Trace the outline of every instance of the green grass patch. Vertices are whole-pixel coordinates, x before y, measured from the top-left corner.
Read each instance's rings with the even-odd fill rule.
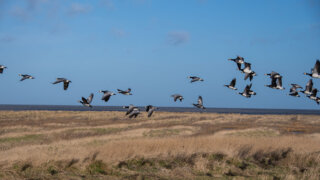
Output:
[[[39,134],[29,134],[31,135],[27,135],[15,137],[10,137],[0,138],[0,143],[10,143],[21,142],[25,142],[36,141],[42,138],[43,135]]]

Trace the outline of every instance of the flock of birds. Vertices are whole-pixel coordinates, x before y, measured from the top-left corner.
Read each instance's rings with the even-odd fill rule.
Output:
[[[296,84],[291,84],[290,92],[289,95],[295,97],[300,97],[299,93],[303,93],[310,99],[314,101],[319,105],[320,103],[320,97],[316,97],[319,90],[313,87],[313,82],[312,78],[316,78],[320,79],[320,62],[318,59],[315,64],[314,68],[311,69],[311,73],[303,73],[311,77],[306,86],[304,91],[298,89],[303,89],[300,85]],[[228,60],[235,62],[239,71],[245,75],[244,80],[249,79],[251,82],[257,74],[251,69],[251,64],[245,61],[243,57],[237,56],[236,58]],[[283,87],[282,80],[283,76],[276,72],[272,71],[272,72],[265,75],[270,77],[271,81],[271,85],[265,85],[265,86],[273,89],[282,90],[286,89]],[[127,109],[126,115],[130,118],[135,118],[141,113],[139,108],[131,104],[128,106],[123,106],[123,108]],[[247,85],[243,91],[238,93],[239,94],[247,98],[251,98],[252,95],[258,94],[252,90],[252,83]],[[92,92],[88,98],[82,97],[80,101],[77,101],[84,106],[92,108],[91,102],[92,102],[94,95]],[[51,84],[56,84],[63,83],[63,89],[67,90],[71,81],[65,78],[58,78]],[[103,93],[101,100],[108,102],[111,97],[116,94],[110,91],[106,90],[101,90],[100,93]],[[144,108],[148,114],[148,117],[151,117],[154,111],[158,109],[156,106],[149,105]],[[223,85],[226,87],[233,90],[237,90],[236,85],[237,81],[235,77],[228,85]],[[194,103],[193,106],[202,109],[206,109],[203,104],[202,96],[199,96],[197,104]],[[175,94],[171,96],[175,103],[178,99],[181,103],[184,98],[181,94]],[[191,79],[190,83],[205,81],[201,78],[196,76],[190,76],[187,78]],[[117,89],[119,94],[128,95],[132,95],[130,87],[126,90]],[[28,79],[36,79],[32,76],[27,74],[19,74],[21,77],[20,82]],[[0,65],[0,75],[8,67]]]

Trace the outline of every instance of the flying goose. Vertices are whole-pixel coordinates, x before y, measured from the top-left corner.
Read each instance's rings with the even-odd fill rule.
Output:
[[[57,84],[63,82],[63,89],[66,90],[68,89],[69,85],[69,83],[73,82],[65,78],[56,78],[56,81],[51,84]]]
[[[283,90],[285,89],[282,84],[282,76],[270,76],[274,78],[271,78],[271,85],[265,85],[268,87],[274,89]]]
[[[133,94],[129,92],[131,92],[131,88],[129,88],[125,91],[120,89],[117,89],[118,93],[125,95],[131,95]]]
[[[244,62],[246,63],[244,63],[245,67],[245,68],[241,70],[243,74],[244,73],[245,73],[245,77],[244,80],[247,80],[249,78],[251,82],[254,76],[258,76],[257,75],[254,71],[252,71],[251,67],[251,63]]]
[[[134,117],[135,118],[140,114],[140,110],[138,108],[134,108],[130,114],[129,113],[129,118],[133,118]]]
[[[2,74],[5,68],[6,69],[8,68],[6,66],[0,65],[0,74]]]
[[[305,88],[305,90],[299,92],[305,93],[303,94],[307,95],[311,95],[313,88],[313,81],[314,80],[310,79],[307,84]]]
[[[146,108],[146,112],[148,112],[148,117],[151,117],[153,113],[157,108],[158,110],[158,108],[151,105],[149,105],[144,108]]]
[[[98,92],[103,93],[103,95],[101,99],[102,100],[106,102],[108,102],[111,96],[116,95],[116,94],[110,91],[106,90],[101,90]]]
[[[312,95],[307,96],[308,98],[317,102],[318,105],[320,101],[319,100],[318,101],[319,97],[317,97],[317,94],[319,90],[315,88],[313,88],[311,94]]]
[[[290,89],[290,94],[288,95],[295,97],[300,97],[299,92],[297,89],[303,88],[299,85],[297,84],[291,84],[292,87]]]
[[[173,94],[175,95],[170,96],[174,98],[174,102],[175,102],[179,99],[181,103],[183,99],[184,99],[182,95],[178,94]]]
[[[241,64],[242,64],[246,63],[244,62],[244,58],[240,56],[238,56],[234,59],[227,59],[234,62],[237,64],[238,70],[242,71],[240,70],[243,70],[241,68]]]
[[[311,73],[304,73],[304,75],[307,75],[313,78],[320,78],[320,61],[318,60],[317,60],[315,65],[313,69],[311,69]]]
[[[237,88],[235,88],[236,82],[236,78],[234,78],[230,83],[229,85],[224,85],[224,86],[234,90],[237,90]]]
[[[240,91],[239,94],[247,98],[251,98],[252,95],[256,95],[256,93],[255,92],[251,90],[252,84],[248,85],[247,85],[242,93]]]
[[[25,74],[19,74],[19,76],[23,77],[19,80],[22,81],[23,81],[27,79],[35,79],[33,76]]]
[[[77,101],[80,103],[84,106],[92,108],[92,105],[90,103],[92,102],[94,94],[92,92],[89,97],[87,99],[83,97],[82,96],[82,101]]]
[[[123,106],[123,108],[128,109],[126,113],[126,115],[130,114],[134,109],[134,108],[138,108],[131,104],[128,106]]]
[[[203,105],[203,101],[202,96],[199,96],[198,99],[198,104],[192,104],[196,107],[202,109],[206,109]]]
[[[189,76],[187,77],[191,79],[191,83],[198,81],[203,81],[205,80],[201,78],[196,76]]]

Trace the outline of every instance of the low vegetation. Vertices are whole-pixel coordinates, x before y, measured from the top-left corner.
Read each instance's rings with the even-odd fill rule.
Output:
[[[20,112],[6,111],[0,111],[0,179],[182,179],[303,179],[320,179],[320,127],[319,116],[286,115],[251,115],[229,114],[191,113],[176,113],[156,112],[152,118],[147,118],[146,113],[136,119],[129,119],[125,117],[123,112],[67,112],[25,111]]]

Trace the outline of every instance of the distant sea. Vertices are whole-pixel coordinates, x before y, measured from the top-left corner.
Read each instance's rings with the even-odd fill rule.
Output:
[[[320,115],[320,110],[308,110],[286,109],[258,109],[236,108],[209,108],[202,110],[196,108],[186,107],[160,107],[157,111],[166,112],[198,112],[217,113],[221,113],[244,114],[283,114],[283,115],[287,114],[291,114],[298,115],[296,114],[307,115]],[[80,106],[64,105],[0,105],[0,111],[24,111],[31,110],[54,111],[126,111],[126,109],[123,109],[122,106],[95,106],[91,109],[87,107]],[[141,111],[144,111],[144,107],[140,107]]]

